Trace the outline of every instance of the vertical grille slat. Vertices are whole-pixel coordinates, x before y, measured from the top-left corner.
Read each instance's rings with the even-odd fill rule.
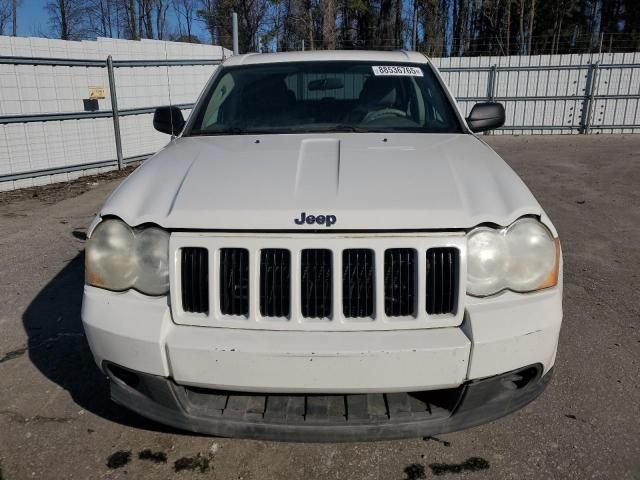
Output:
[[[198,275],[196,262],[198,257],[194,255],[191,261],[193,262],[193,267],[190,271],[191,275],[190,281],[191,285],[192,299],[193,305],[200,305],[200,299],[199,294],[198,296],[199,291],[197,287],[197,275]]]
[[[436,301],[436,311],[440,313],[443,309],[444,282],[444,252],[440,249],[436,254],[436,260],[438,263],[438,277],[439,281],[436,288],[437,292]]]
[[[325,249],[304,249],[301,253],[301,307],[303,317],[310,318],[330,318],[332,310],[332,251]]]
[[[220,250],[220,309],[222,314],[229,315],[248,315],[249,311],[249,254],[248,250],[240,248],[224,248]]]
[[[384,256],[384,266],[385,314],[390,317],[415,315],[416,311],[416,289],[417,277],[416,258],[417,254],[415,250],[404,248],[399,248],[395,249],[386,249]]]
[[[209,313],[209,283],[208,260],[208,249],[197,247],[182,248],[181,255],[182,306],[185,312],[198,313]]]
[[[343,273],[342,277],[343,285],[343,313],[345,317],[350,318],[372,317],[374,312],[374,294],[375,284],[373,250],[365,249],[349,249],[343,251]]]
[[[457,276],[458,262],[459,255],[457,250],[454,250],[454,254],[450,256],[449,267],[449,295],[448,302],[452,307],[450,312],[454,313],[456,306],[455,307],[456,298],[458,294]]]
[[[288,317],[290,313],[290,297],[291,285],[290,287],[291,262],[290,251],[282,249],[265,249],[261,251],[260,264],[260,309],[261,315],[271,317]]]
[[[456,248],[444,247],[442,248],[432,248],[427,251],[427,265],[426,308],[428,314],[440,314],[455,313],[456,308],[455,304],[458,292],[459,250]]]
[[[208,280],[208,252],[206,256],[199,255],[198,262],[198,296],[201,302],[206,302],[206,308],[208,311],[208,287],[209,289]]]

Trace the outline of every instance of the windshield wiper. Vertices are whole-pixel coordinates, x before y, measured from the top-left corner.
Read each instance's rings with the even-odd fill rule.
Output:
[[[231,127],[213,130],[192,130],[189,135],[196,136],[234,135],[269,134],[305,133],[347,132],[362,133],[372,132],[372,130],[360,128],[350,125],[339,124],[328,128],[308,128],[304,129],[287,127],[268,129],[245,129],[238,127]]]
[[[326,129],[318,129],[317,132],[344,132],[365,133],[370,132],[370,130],[350,125],[340,124]]]
[[[222,129],[214,130],[194,130],[190,132],[190,136],[201,136],[224,135],[241,135],[246,133],[244,130],[238,127],[231,127]]]

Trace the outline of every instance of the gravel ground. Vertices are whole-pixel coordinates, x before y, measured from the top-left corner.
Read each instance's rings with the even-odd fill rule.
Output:
[[[420,479],[424,478],[521,479],[575,478],[640,479],[640,189],[640,136],[593,136],[491,136],[488,141],[523,177],[555,223],[563,243],[565,266],[565,313],[555,377],[550,387],[539,399],[517,413],[493,423],[436,438],[360,444],[291,444],[212,438],[175,431],[136,416],[109,402],[107,384],[92,362],[79,317],[83,279],[82,254],[86,228],[107,195],[121,181],[115,173],[59,185],[0,195],[0,379],[0,480],[35,478],[52,479],[143,478],[212,479]]]

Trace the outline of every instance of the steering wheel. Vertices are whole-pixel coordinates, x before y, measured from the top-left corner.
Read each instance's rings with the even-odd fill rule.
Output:
[[[361,123],[369,123],[377,120],[384,117],[390,116],[403,117],[407,117],[407,112],[394,108],[383,108],[383,109],[367,113]]]

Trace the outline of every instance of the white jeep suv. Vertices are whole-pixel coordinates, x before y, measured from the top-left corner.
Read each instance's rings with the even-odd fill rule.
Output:
[[[421,436],[457,430],[496,419],[527,404],[542,392],[552,374],[562,317],[562,266],[559,240],[554,226],[522,181],[475,133],[502,126],[505,112],[499,103],[477,104],[465,120],[435,67],[422,54],[406,52],[350,52],[248,54],[229,58],[215,71],[186,122],[177,107],[160,107],[153,118],[156,129],[178,137],[140,167],[115,190],[90,227],[86,253],[86,280],[82,313],[85,331],[97,364],[110,379],[112,399],[144,416],[172,426],[213,435],[296,441],[355,441]]]

